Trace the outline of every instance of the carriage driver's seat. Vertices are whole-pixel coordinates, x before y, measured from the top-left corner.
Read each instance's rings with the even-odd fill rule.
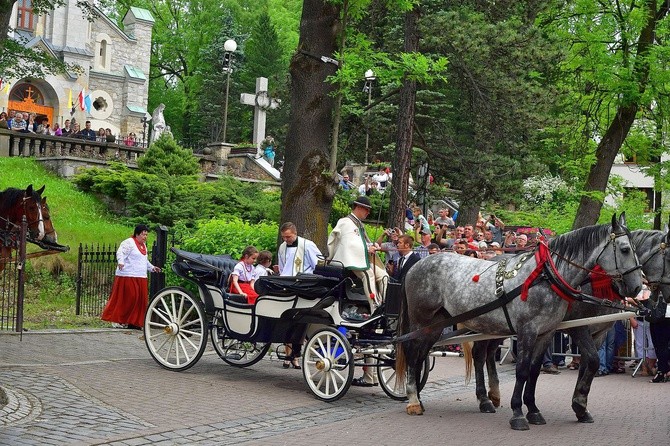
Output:
[[[362,280],[351,271],[344,268],[341,263],[332,261],[326,264],[318,264],[313,273],[328,277],[334,277],[339,280],[345,280],[341,291],[341,306],[340,311],[345,318],[349,318],[354,320],[358,320],[363,317],[362,315],[370,312],[369,300],[365,292],[363,285]]]

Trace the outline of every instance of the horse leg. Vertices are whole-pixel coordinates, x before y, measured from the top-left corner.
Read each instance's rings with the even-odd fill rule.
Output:
[[[487,355],[489,350],[488,346],[492,341],[487,340],[483,341],[475,341],[472,349],[472,353],[475,371],[476,387],[476,396],[479,403],[480,412],[485,413],[495,413],[496,411],[494,405],[487,395],[483,368],[485,363],[488,365],[488,359]],[[490,380],[490,373],[489,375],[489,382]]]
[[[487,357],[486,361],[489,389],[488,396],[494,407],[500,407],[501,398],[500,391],[500,386],[496,363],[495,355],[502,339],[489,340],[487,351]]]
[[[439,333],[436,338],[432,336],[430,340],[414,341],[407,342],[404,349],[407,367],[407,376],[406,391],[408,399],[406,410],[409,415],[422,415],[424,411],[424,407],[420,400],[418,385],[421,375],[422,366],[431,348],[439,336]]]
[[[580,367],[579,366],[578,379],[574,391],[572,401],[572,408],[579,422],[586,423],[593,423],[594,421],[587,408],[587,404],[588,396],[593,379],[599,368],[598,343],[591,334],[588,326],[582,326],[569,329],[568,332],[572,338],[577,344],[581,354]],[[603,329],[596,337],[601,341],[608,331]]]
[[[538,336],[534,349],[528,379],[523,396],[524,403],[528,410],[526,418],[530,424],[542,425],[547,423],[536,404],[535,397],[536,386],[542,364],[543,356],[554,336],[554,331]]]
[[[516,367],[516,379],[514,388],[511,399],[510,406],[513,411],[513,415],[510,421],[510,425],[513,430],[529,430],[529,424],[527,420],[523,415],[522,404],[522,395],[529,376],[533,349],[533,345],[537,336],[532,333],[519,333],[518,338],[518,351]]]

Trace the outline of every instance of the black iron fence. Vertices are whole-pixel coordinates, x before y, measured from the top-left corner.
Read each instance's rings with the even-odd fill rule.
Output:
[[[22,332],[23,328],[23,312],[24,290],[25,270],[23,266],[26,260],[26,240],[27,226],[25,222],[17,231],[0,231],[0,330],[8,330]]]
[[[76,284],[76,315],[100,316],[111,291],[117,262],[116,257],[117,245],[79,245]]]

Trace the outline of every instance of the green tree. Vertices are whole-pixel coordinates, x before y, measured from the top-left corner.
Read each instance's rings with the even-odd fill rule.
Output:
[[[190,150],[182,148],[170,135],[164,133],[155,141],[149,147],[144,156],[140,157],[137,162],[139,169],[143,172],[161,176],[172,176],[197,175],[200,171],[198,162]]]
[[[570,123],[556,132],[564,155],[572,162],[584,164],[590,168],[584,179],[583,193],[574,223],[574,228],[594,224],[598,221],[614,159],[623,147],[635,123],[640,117],[649,116],[653,104],[666,103],[668,79],[667,39],[668,35],[667,18],[670,5],[664,1],[649,0],[642,2],[596,2],[577,0],[565,3],[561,2],[540,17],[546,31],[555,35],[563,41],[570,52],[560,66],[562,71],[560,86],[571,92],[560,121]],[[654,113],[665,111],[665,107],[659,106]]]

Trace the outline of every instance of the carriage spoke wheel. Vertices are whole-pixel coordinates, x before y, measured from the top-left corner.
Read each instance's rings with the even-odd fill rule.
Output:
[[[395,364],[395,350],[389,354],[384,354],[380,355],[377,366],[377,371],[380,385],[385,393],[391,398],[398,401],[403,401],[407,399],[406,392],[406,382],[398,382]],[[418,390],[421,391],[427,382],[431,358],[429,355],[424,362],[422,367],[420,380],[418,384]]]
[[[246,367],[255,364],[265,356],[271,346],[271,343],[263,343],[244,341],[239,341],[228,336],[225,328],[221,326],[213,325],[210,330],[212,342],[214,348],[221,359],[228,364],[237,367]]]
[[[152,357],[163,367],[172,370],[179,371],[188,369],[200,359],[207,345],[207,326],[206,315],[199,300],[194,299],[185,289],[177,287],[171,287],[160,291],[151,301],[145,318],[144,331],[145,342]]]
[[[302,360],[303,375],[310,390],[317,398],[323,401],[335,401],[344,395],[349,388],[353,379],[354,363],[349,342],[341,333],[333,328],[327,327],[318,331],[307,341]]]

